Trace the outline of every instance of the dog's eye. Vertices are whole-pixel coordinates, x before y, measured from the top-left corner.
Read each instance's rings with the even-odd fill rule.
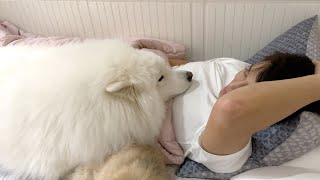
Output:
[[[162,81],[164,77],[163,75],[159,78],[158,82]]]

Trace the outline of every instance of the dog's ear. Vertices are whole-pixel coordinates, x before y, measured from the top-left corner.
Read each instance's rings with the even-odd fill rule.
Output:
[[[125,81],[115,81],[117,82],[113,82],[107,85],[105,89],[107,92],[116,92],[126,87],[130,86],[130,83]]]

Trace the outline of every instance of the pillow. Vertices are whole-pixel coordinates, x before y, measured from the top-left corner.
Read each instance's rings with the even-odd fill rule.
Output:
[[[203,165],[187,158],[184,163],[176,172],[176,176],[185,177],[219,179],[230,179],[231,177],[251,169],[267,166],[275,166],[280,165],[297,158],[316,147],[320,144],[320,116],[310,112],[303,112],[303,113],[293,115],[261,131],[254,134],[252,138],[252,154],[244,166],[238,171],[231,173],[216,173],[211,171]],[[299,23],[272,41],[268,45],[253,56],[247,62],[252,64],[260,62],[267,56],[271,55],[277,51],[298,54],[305,54],[312,59],[319,58],[318,35],[317,16],[314,16]]]
[[[318,28],[317,17],[318,16],[314,16],[301,22],[294,26],[284,33],[276,38],[250,58],[247,62],[251,64],[254,64],[261,61],[267,56],[274,54],[276,52],[289,53],[293,54],[310,55],[311,60],[316,57],[320,57],[318,54],[319,48],[317,43],[319,39],[317,35]]]
[[[7,21],[2,21],[0,24],[0,46],[13,45],[48,45],[57,46],[69,43],[78,43],[83,41],[83,38],[75,37],[44,37],[25,32],[17,27],[13,24]],[[184,59],[185,53],[185,47],[184,45],[168,41],[158,39],[146,38],[130,38],[125,40],[133,47],[139,49],[147,49],[161,56],[165,59]]]

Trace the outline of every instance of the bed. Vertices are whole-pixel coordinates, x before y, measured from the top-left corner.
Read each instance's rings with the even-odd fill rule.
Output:
[[[26,32],[43,36],[57,36],[91,38],[111,38],[118,37],[123,38],[142,37],[162,39],[184,44],[186,48],[186,60],[191,61],[201,61],[221,57],[230,57],[242,60],[246,60],[276,37],[287,30],[295,24],[308,17],[320,14],[320,1],[312,0],[240,0],[122,0],[0,0],[0,20],[7,20],[17,25]],[[255,169],[236,176],[232,179],[320,179],[320,146],[304,156],[278,167],[270,167]],[[171,167],[172,179],[182,180],[173,174],[176,167]]]

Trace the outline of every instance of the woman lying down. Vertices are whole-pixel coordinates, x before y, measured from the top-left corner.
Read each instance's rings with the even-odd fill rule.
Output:
[[[171,119],[167,118],[162,129],[160,144],[169,151],[162,149],[169,163],[178,164],[182,163],[183,159],[171,154],[187,156],[191,159],[206,166],[210,170],[217,173],[230,173],[241,169],[251,155],[252,149],[251,138],[253,134],[278,122],[296,112],[305,110],[318,113],[320,109],[320,68],[320,63],[311,61],[308,57],[289,54],[278,54],[265,58],[264,62],[250,66],[245,62],[229,58],[220,58],[209,61],[189,63],[175,68],[193,72],[193,82],[187,92],[174,98],[172,109],[172,125]],[[124,179],[143,179],[162,180],[167,179],[166,171],[161,159],[161,155],[145,147],[130,148],[114,156],[108,161],[112,166],[105,164],[101,176],[109,173],[118,180],[122,179],[113,172],[123,173],[122,170],[126,171],[124,164],[129,164],[127,169],[133,169],[132,173],[128,170],[128,177],[125,173]],[[87,170],[81,169],[65,179],[86,179]],[[170,65],[179,65],[184,63],[183,61],[173,60]],[[165,141],[176,136],[177,143]],[[122,156],[128,157],[124,162]],[[183,152],[179,149],[181,145]]]
[[[175,98],[173,104],[173,117],[172,121],[177,141],[183,149],[185,155],[195,161],[204,165],[213,172],[222,173],[228,173],[237,171],[244,165],[250,156],[252,151],[251,138],[253,134],[270,126],[284,119],[297,111],[309,111],[319,113],[320,109],[320,66],[319,62],[313,62],[305,56],[277,53],[268,57],[262,62],[251,66],[245,62],[228,58],[221,58],[203,62],[197,62],[191,63],[178,67],[178,69],[192,71],[194,75],[194,81],[192,85],[186,93]]]

